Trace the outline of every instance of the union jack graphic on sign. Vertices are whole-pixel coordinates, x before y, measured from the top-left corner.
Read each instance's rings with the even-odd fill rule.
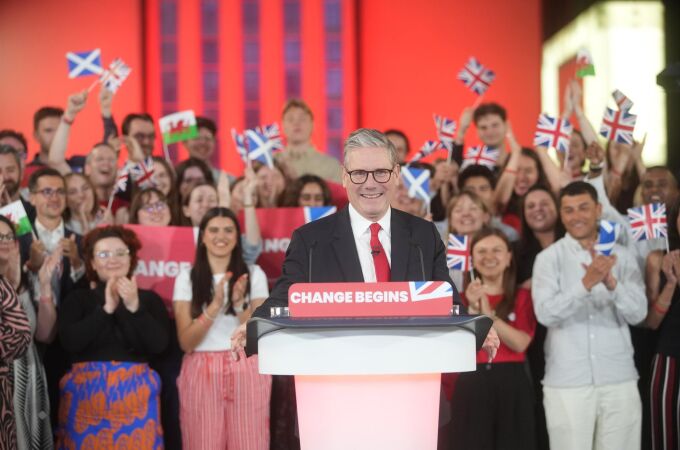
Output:
[[[431,300],[451,299],[453,295],[453,291],[452,287],[448,282],[440,281],[418,281],[416,282],[409,282],[409,286],[411,297],[411,301],[415,302]]]
[[[667,228],[666,205],[662,203],[653,203],[637,207],[628,209],[628,217],[630,224],[633,237],[636,241],[665,237],[667,236]]]
[[[304,207],[303,210],[304,210],[305,224],[309,223],[318,219],[329,216],[337,211],[337,208],[334,206],[321,206],[319,207]]]

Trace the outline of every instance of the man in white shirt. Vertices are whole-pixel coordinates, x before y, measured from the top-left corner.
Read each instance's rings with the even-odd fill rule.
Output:
[[[616,244],[610,257],[595,253],[602,207],[598,202],[596,189],[588,183],[577,181],[566,186],[560,194],[560,216],[568,234],[537,255],[533,270],[533,298],[536,318],[549,329],[545,342],[546,370],[543,386],[546,417],[551,450],[639,449],[641,428],[641,403],[636,381],[638,377],[633,360],[633,350],[628,326],[640,323],[646,317],[647,307],[642,277],[633,255],[626,247]]]

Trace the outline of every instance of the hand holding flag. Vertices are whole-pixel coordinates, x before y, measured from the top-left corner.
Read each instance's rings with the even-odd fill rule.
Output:
[[[484,145],[482,146],[477,146],[468,148],[461,166],[461,171],[471,165],[482,165],[492,170],[495,169],[500,153],[499,149]]]
[[[534,146],[553,147],[558,151],[566,153],[568,150],[573,127],[567,119],[555,118],[544,113],[539,115],[536,131],[534,137]]]
[[[667,229],[666,205],[662,203],[653,203],[627,209],[627,211],[633,237],[636,241],[653,239],[654,238],[666,238],[668,234]]]
[[[617,223],[601,219],[599,227],[598,240],[593,249],[598,253],[607,256],[611,255],[615,244],[620,234],[621,226]]]
[[[633,134],[637,117],[637,116],[625,111],[615,111],[609,108],[606,108],[604,114],[602,123],[600,129],[600,135],[606,138],[610,141],[615,141],[621,143],[633,144]]]
[[[423,145],[417,153],[411,158],[409,162],[415,162],[431,154],[442,147],[438,141],[428,140]]]

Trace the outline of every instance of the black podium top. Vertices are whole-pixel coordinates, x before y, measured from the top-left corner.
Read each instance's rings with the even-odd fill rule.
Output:
[[[444,328],[456,327],[467,330],[475,335],[477,350],[481,349],[484,341],[493,323],[492,319],[482,315],[461,315],[455,316],[407,317],[336,318],[300,318],[282,317],[264,318],[258,317],[250,319],[247,326],[247,339],[246,352],[248,356],[258,353],[258,342],[259,338],[269,333],[286,328],[301,329],[316,329],[333,328],[337,329],[368,328],[378,329],[383,328]]]

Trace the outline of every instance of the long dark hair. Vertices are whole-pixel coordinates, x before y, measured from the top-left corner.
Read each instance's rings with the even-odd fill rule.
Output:
[[[250,272],[243,258],[240,240],[241,234],[240,226],[236,216],[230,209],[222,207],[216,207],[207,211],[200,224],[194,264],[190,274],[192,285],[191,313],[193,318],[197,318],[202,313],[204,305],[208,305],[212,300],[214,293],[213,273],[210,266],[206,247],[203,241],[205,230],[212,219],[219,217],[229,218],[233,221],[236,231],[236,243],[231,255],[227,271],[232,273],[232,277],[229,283],[228,292],[229,306],[224,314],[235,314],[231,301],[233,286],[240,276]],[[246,296],[250,291],[250,277],[246,286]]]
[[[554,203],[557,215],[554,230],[554,241],[558,240],[564,236],[565,230],[559,215],[559,208],[557,199],[554,193],[548,188],[544,186],[536,185],[528,190],[521,200],[519,213],[521,221],[521,239],[517,247],[527,249],[536,250],[536,253],[540,252],[542,248],[538,240],[529,226],[526,219],[525,208],[526,199],[531,192],[540,191],[547,193]]]
[[[488,237],[495,236],[501,239],[505,244],[507,251],[511,253],[510,265],[504,270],[502,288],[503,286],[503,297],[496,308],[496,315],[503,320],[507,320],[509,315],[513,310],[515,306],[515,300],[517,287],[516,276],[516,269],[515,260],[509,240],[503,232],[494,228],[489,227],[485,227],[474,235],[471,242],[470,249],[471,254],[477,243]]]

